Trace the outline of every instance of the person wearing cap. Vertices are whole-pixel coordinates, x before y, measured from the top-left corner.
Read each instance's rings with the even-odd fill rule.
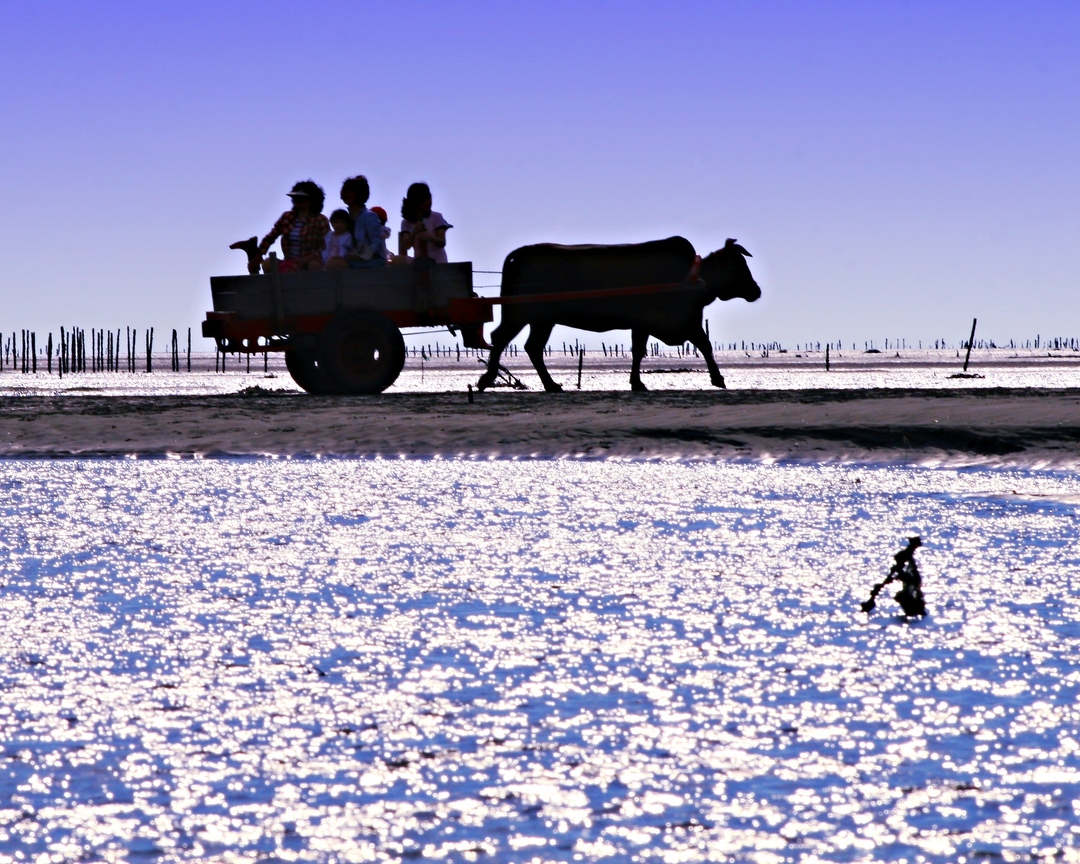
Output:
[[[353,221],[353,246],[349,255],[343,260],[349,268],[360,269],[383,266],[387,263],[385,240],[381,224],[377,215],[366,206],[370,193],[370,187],[366,177],[361,174],[347,179],[343,182],[340,193],[341,200],[346,206]]]
[[[330,232],[329,222],[322,213],[325,197],[324,190],[311,179],[295,183],[288,195],[292,201],[292,209],[283,213],[271,230],[258,245],[257,250],[261,257],[266,255],[273,243],[280,237],[284,259],[278,268],[284,272],[323,269],[323,253],[326,235]]]
[[[384,242],[390,238],[392,231],[387,225],[388,219],[388,215],[385,209],[380,206],[375,206],[368,209],[377,216],[382,227],[382,234]],[[385,249],[385,256],[388,263],[393,263],[394,255],[389,251],[389,247]]]

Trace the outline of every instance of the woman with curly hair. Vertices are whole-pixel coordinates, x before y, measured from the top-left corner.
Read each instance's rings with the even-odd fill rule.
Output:
[[[325,197],[324,190],[311,179],[295,183],[288,195],[292,200],[292,209],[284,213],[258,245],[257,250],[260,257],[266,254],[273,243],[280,237],[284,261],[279,265],[282,272],[323,269],[323,253],[326,235],[330,232],[329,222],[322,213]]]

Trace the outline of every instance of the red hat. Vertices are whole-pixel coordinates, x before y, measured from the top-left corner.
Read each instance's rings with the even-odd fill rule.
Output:
[[[379,206],[375,206],[370,208],[371,212],[373,212],[379,218],[381,222],[385,224],[388,219],[387,213],[384,208]]]

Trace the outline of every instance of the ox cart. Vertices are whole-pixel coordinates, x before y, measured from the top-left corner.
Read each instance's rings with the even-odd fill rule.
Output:
[[[284,351],[286,367],[297,384],[307,392],[318,394],[372,394],[382,392],[396,380],[405,362],[405,346],[400,328],[445,328],[461,333],[466,347],[486,348],[482,333],[483,324],[492,320],[491,303],[474,295],[471,264],[466,262],[416,267],[409,266],[211,277],[212,308],[202,326],[203,336],[213,338],[222,352],[248,354]]]
[[[271,274],[215,277],[210,280],[214,307],[203,324],[203,336],[214,338],[221,352],[254,354],[281,350],[295,383],[312,394],[372,394],[382,392],[396,380],[405,362],[405,348],[401,328],[446,328],[461,335],[466,348],[493,348],[478,388],[492,386],[502,349],[525,325],[531,326],[526,348],[547,390],[560,390],[543,365],[543,345],[555,323],[589,330],[632,329],[633,341],[632,388],[642,389],[639,370],[649,333],[672,345],[689,340],[703,353],[714,385],[725,386],[701,323],[703,308],[714,299],[757,299],[761,294],[743,258],[750,254],[732,239],[702,261],[685,238],[675,238],[625,246],[560,247],[546,244],[518,249],[507,258],[500,298],[480,297],[473,292],[471,263],[436,264],[425,258],[409,266],[280,273],[271,258]],[[502,323],[493,333],[494,348],[484,340],[483,325],[493,320],[493,305],[505,306]]]

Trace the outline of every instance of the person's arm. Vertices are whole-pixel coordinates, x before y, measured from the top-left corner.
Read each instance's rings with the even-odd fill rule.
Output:
[[[417,237],[423,236],[427,241],[429,245],[439,248],[444,248],[446,244],[446,232],[451,226],[440,214],[436,214],[440,220],[431,231],[424,228],[417,235]]]
[[[399,233],[399,239],[398,243],[400,256],[407,256],[409,252],[413,247],[414,243],[414,235],[411,227],[407,230],[404,222]]]
[[[272,229],[261,241],[258,248],[259,252],[263,255],[267,253],[270,247],[277,238],[286,233],[291,227],[290,217],[291,211],[282,215],[275,223]]]
[[[320,254],[327,248],[327,238],[330,234],[332,229],[327,218],[322,214],[317,214],[314,218],[315,227],[313,231],[317,245],[316,251]]]
[[[429,245],[441,248],[445,247],[446,243],[446,231],[449,226],[441,225],[436,228],[434,232],[427,232]]]

